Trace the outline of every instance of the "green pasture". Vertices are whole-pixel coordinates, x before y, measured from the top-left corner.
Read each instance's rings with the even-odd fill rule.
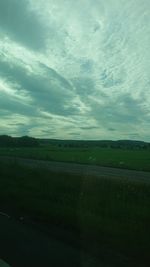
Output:
[[[143,263],[142,267],[146,261],[150,259],[149,255],[150,243],[150,185],[143,182],[137,182],[127,179],[116,178],[112,179],[108,177],[102,178],[98,178],[86,176],[65,174],[56,174],[44,169],[31,168],[19,165],[17,162],[12,164],[8,163],[0,163],[0,208],[8,210],[12,213],[19,214],[18,216],[28,216],[32,219],[62,228],[66,229],[72,232],[79,241],[83,248],[92,251],[98,255],[102,255],[105,250],[116,251],[120,254],[130,258],[134,261]]]
[[[30,148],[0,148],[0,155],[14,156],[30,158],[34,159],[38,159],[56,161],[61,161],[81,163],[89,164],[93,164],[105,166],[124,168],[140,170],[150,171],[150,150],[129,150],[125,149],[105,148],[67,148],[47,146],[40,146],[42,147]]]

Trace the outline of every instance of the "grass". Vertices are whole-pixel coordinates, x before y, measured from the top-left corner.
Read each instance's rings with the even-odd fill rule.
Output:
[[[42,146],[37,148],[15,148],[17,149],[0,148],[0,155],[15,156],[28,158],[37,159],[57,161],[74,162],[78,163],[93,164],[104,166],[116,167],[120,168],[133,169],[139,170],[150,171],[150,150],[131,150],[123,149],[101,148],[62,148],[48,146],[46,147]]]
[[[126,257],[130,257],[137,262],[142,262],[142,266],[147,266],[143,264],[149,259],[150,239],[150,185],[143,182],[137,182],[127,179],[112,179],[108,177],[102,178],[89,177],[76,175],[64,174],[56,174],[44,169],[39,170],[19,165],[17,163],[0,163],[0,206],[9,208],[19,214],[27,214],[29,217],[38,221],[49,223],[68,230],[72,232],[80,239],[80,243],[87,249],[95,251],[98,255],[104,248],[118,252]]]

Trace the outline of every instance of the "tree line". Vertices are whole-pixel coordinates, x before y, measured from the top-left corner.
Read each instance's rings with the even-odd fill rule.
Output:
[[[27,136],[17,137],[13,137],[6,135],[1,135],[0,138],[0,147],[35,147],[39,145],[39,143],[37,139],[32,137]]]

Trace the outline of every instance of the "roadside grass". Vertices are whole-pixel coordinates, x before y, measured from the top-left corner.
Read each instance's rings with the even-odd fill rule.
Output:
[[[99,254],[103,247],[118,251],[128,257],[136,258],[137,262],[139,261],[143,262],[149,259],[150,239],[150,185],[143,182],[137,182],[127,179],[103,177],[100,178],[66,174],[59,174],[53,173],[45,169],[38,169],[20,165],[16,162],[12,163],[4,163],[0,162],[0,207],[9,207],[12,212],[15,210],[16,214],[27,215],[32,219],[66,229],[73,232],[80,240],[82,246]]]
[[[139,170],[150,171],[150,150],[133,150],[109,148],[62,148],[50,146],[45,147],[44,145],[39,147],[33,148],[0,148],[0,155],[11,156],[21,157],[33,159],[37,159],[55,161],[74,162],[78,163],[93,164],[97,165],[113,167],[131,169]]]

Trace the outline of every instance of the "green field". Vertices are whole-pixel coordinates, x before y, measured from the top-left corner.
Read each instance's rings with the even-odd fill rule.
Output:
[[[103,148],[66,148],[47,146],[39,146],[41,147],[31,148],[0,148],[0,155],[14,156],[30,158],[35,159],[49,160],[56,161],[63,161],[80,163],[93,164],[97,165],[115,167],[131,169],[150,171],[150,150],[129,150],[125,149]]]
[[[150,185],[143,182],[138,182],[117,178],[112,180],[110,177],[101,178],[64,174],[55,174],[49,171],[42,169],[40,170],[35,168],[23,167],[16,162],[12,164],[0,163],[0,205],[1,209],[5,209],[14,214],[21,216],[27,216],[30,218],[47,224],[54,225],[72,232],[74,237],[77,239],[84,249],[91,251],[96,254],[108,258],[106,251],[114,251],[121,255],[130,259],[132,263],[131,266],[135,263],[142,263],[142,266],[147,266],[145,262],[150,259],[149,255],[150,243]],[[114,256],[109,259],[113,263]],[[111,266],[118,266],[115,263]]]

